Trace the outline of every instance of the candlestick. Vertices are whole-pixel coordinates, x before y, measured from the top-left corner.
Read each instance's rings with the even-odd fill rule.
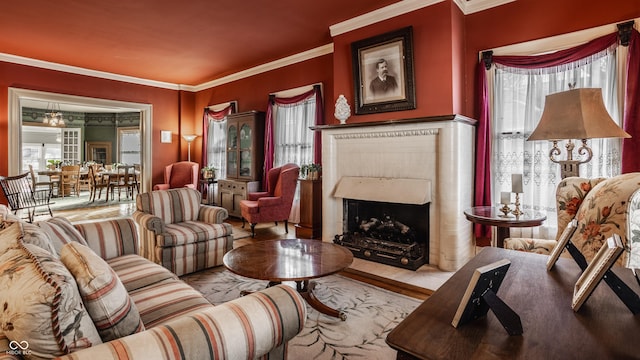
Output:
[[[520,209],[520,202],[519,195],[517,192],[515,195],[515,207],[513,211],[512,209],[512,214],[516,216],[517,219],[520,215],[524,214]]]
[[[517,194],[522,193],[523,193],[523,189],[522,174],[512,174],[512,192]]]

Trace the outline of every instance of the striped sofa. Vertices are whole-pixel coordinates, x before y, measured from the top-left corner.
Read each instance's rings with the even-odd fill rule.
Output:
[[[52,284],[35,285],[31,296],[22,292],[18,301],[28,303],[34,299],[51,308],[52,314],[39,314],[49,325],[35,324],[28,313],[18,314],[9,307],[0,312],[0,359],[22,359],[23,352],[38,358],[91,359],[286,359],[287,343],[303,329],[307,317],[305,302],[295,289],[282,285],[269,288],[218,306],[213,306],[200,294],[168,270],[138,255],[138,240],[136,226],[132,219],[128,218],[81,223],[72,225],[65,219],[55,218],[44,224],[27,224],[11,217],[6,207],[0,204],[0,251],[0,256],[20,249],[42,255],[45,248],[54,253],[71,245],[85,246],[105,262],[126,290],[124,296],[135,305],[126,311],[126,317],[136,314],[128,335],[106,340],[98,323],[93,322],[103,340],[96,338],[94,330],[80,323],[81,316],[71,311],[77,321],[66,328],[62,318],[62,305],[71,303],[59,297],[66,296],[57,292],[52,301],[41,299],[43,290]],[[23,262],[39,262],[33,254],[5,262],[0,261],[0,287],[17,280],[28,266]],[[88,310],[88,298],[95,302],[97,296],[108,296],[113,293],[111,282],[87,298],[82,294],[82,300]],[[11,304],[11,290],[0,292],[0,303]],[[34,326],[37,335],[32,338],[25,337],[25,330],[19,327]],[[46,262],[63,262],[62,257],[50,256]],[[55,275],[53,283],[63,283],[64,275]],[[39,339],[43,333],[50,335],[54,340]],[[18,248],[7,245],[12,241],[19,243]],[[110,300],[106,305],[112,305],[119,301]],[[19,316],[27,317],[28,321],[20,321]],[[77,279],[77,286],[81,287],[82,280]],[[51,325],[51,319],[60,319]],[[42,269],[47,264],[40,264],[38,268]],[[118,326],[115,320],[111,326]],[[47,276],[46,271],[39,276]]]
[[[222,259],[225,253],[232,249],[233,245],[232,225],[223,222],[228,216],[227,210],[220,207],[201,205],[201,192],[188,188],[167,189],[138,194],[136,200],[136,210],[132,216],[140,227],[141,233],[141,250],[144,257],[163,266],[178,276],[212,267],[222,265]]]

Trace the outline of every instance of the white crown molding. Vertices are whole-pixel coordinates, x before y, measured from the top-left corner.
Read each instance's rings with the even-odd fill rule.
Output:
[[[414,11],[438,3],[445,1],[443,0],[404,0],[356,17],[330,26],[330,33],[332,37],[345,33],[385,20]]]
[[[453,0],[456,5],[460,8],[463,14],[467,15],[485,10],[512,2],[517,0]]]
[[[23,57],[4,53],[0,53],[0,61],[64,72],[124,82],[173,90],[180,90],[196,92],[287,66],[329,54],[333,53],[335,46],[331,43],[248,69],[214,80],[197,85],[191,85],[177,84],[146,79],[61,64]],[[330,26],[329,30],[332,37],[351,31],[442,2],[445,0],[405,0]],[[453,0],[465,15],[505,4],[517,0]]]
[[[333,43],[332,43],[296,54],[248,69],[211,81],[192,87],[183,86],[182,89],[193,91],[200,91],[255,75],[266,72],[297,63],[325,55],[333,53],[334,49]]]
[[[176,90],[180,89],[180,86],[176,84],[158,81],[139,78],[111,73],[94,70],[73,66],[55,63],[29,58],[4,53],[0,53],[0,61],[2,61],[46,69],[94,77],[125,82],[149,86]]]

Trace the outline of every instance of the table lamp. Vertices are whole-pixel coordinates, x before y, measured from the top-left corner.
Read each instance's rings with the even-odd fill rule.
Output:
[[[590,161],[592,157],[592,149],[586,144],[586,139],[599,138],[630,138],[631,136],[618,126],[610,116],[605,108],[600,88],[579,88],[553,94],[547,95],[542,116],[537,126],[526,141],[539,140],[546,140],[553,141],[553,146],[549,153],[550,160],[561,165],[561,178],[572,176],[579,176],[579,165]],[[566,140],[567,160],[557,160],[555,156],[560,155],[561,151],[557,145],[559,140]],[[573,160],[573,152],[575,145],[572,139],[580,139],[582,144],[578,151],[578,155],[586,155],[584,159]]]
[[[190,148],[191,142],[193,142],[197,136],[198,135],[183,135],[183,138],[187,141],[188,145],[188,160],[190,163]]]

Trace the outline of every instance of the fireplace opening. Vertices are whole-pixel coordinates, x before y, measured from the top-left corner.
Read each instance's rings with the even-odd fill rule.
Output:
[[[343,234],[335,236],[334,242],[350,249],[356,257],[404,268],[414,270],[428,262],[429,236],[429,203],[421,204],[408,204],[349,199],[345,198],[343,202]]]

